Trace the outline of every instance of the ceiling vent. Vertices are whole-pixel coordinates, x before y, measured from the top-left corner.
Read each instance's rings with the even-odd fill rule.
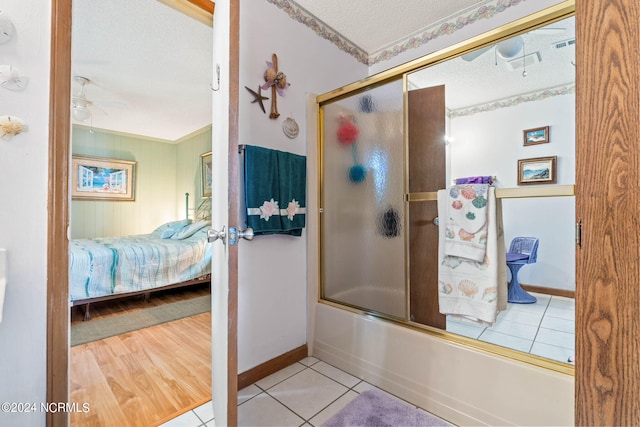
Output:
[[[539,52],[535,52],[522,57],[522,56],[512,60],[506,62],[509,69],[513,71],[516,70],[521,69],[525,66],[528,67],[541,62],[541,57]]]
[[[571,46],[574,46],[576,43],[575,37],[571,39],[555,42],[551,44],[553,48],[559,49]]]

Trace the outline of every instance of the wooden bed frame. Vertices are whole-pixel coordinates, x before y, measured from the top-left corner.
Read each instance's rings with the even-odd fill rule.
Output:
[[[114,294],[97,297],[76,300],[71,302],[71,307],[80,306],[84,306],[84,316],[83,320],[86,321],[90,320],[90,304],[94,303],[140,295],[145,295],[145,303],[149,300],[151,293],[161,291],[202,284],[210,281],[212,275],[208,274],[203,276],[187,281],[167,285],[155,288],[137,291]]]

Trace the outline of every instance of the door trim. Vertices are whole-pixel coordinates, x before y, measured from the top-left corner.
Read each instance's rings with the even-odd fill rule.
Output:
[[[46,364],[47,402],[69,402],[69,314],[68,291],[68,239],[67,232],[69,224],[68,170],[70,151],[71,53],[71,26],[72,0],[53,0],[51,23],[51,66],[50,75],[49,130],[50,137],[49,146],[48,190],[47,283],[47,359]],[[54,427],[68,425],[68,414],[63,411],[57,412],[53,411],[46,414],[46,425]]]
[[[230,0],[229,5],[230,9],[229,60],[229,128],[228,151],[228,225],[235,223],[240,216],[239,209],[239,166],[238,145],[239,141],[238,120],[239,115],[240,61],[239,57],[240,43],[240,0]],[[228,425],[237,425],[238,364],[237,349],[238,292],[238,245],[228,245],[228,317],[227,321],[228,329],[228,337],[227,416]]]
[[[70,113],[72,68],[71,63],[72,0],[51,0],[51,39],[50,74],[48,171],[47,274],[46,288],[47,292],[46,359],[46,402],[69,402],[69,292],[68,288],[69,200],[68,182],[71,145],[71,120]],[[237,133],[239,49],[239,0],[231,0],[231,39],[232,59],[232,78],[237,88],[230,93],[230,106],[235,123],[230,132],[230,142],[237,144]],[[237,355],[236,344],[237,326],[237,260],[236,256],[235,279],[229,281],[230,300],[228,340],[234,343],[229,355],[229,376],[235,385],[235,393],[229,403],[237,417]],[[66,427],[69,422],[68,412],[51,412],[46,413],[46,425],[52,427]]]

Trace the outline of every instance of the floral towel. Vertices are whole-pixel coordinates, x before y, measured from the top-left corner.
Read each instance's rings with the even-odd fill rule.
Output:
[[[245,198],[247,217],[247,226],[253,228],[255,235],[282,234],[300,236],[305,225],[306,177],[306,157],[290,153],[259,147],[247,145],[245,149]]]
[[[468,184],[452,186],[448,190],[445,239],[445,251],[447,255],[455,256],[481,262],[484,260],[487,244],[487,202],[488,184]]]
[[[482,261],[475,261],[468,258],[448,255],[445,249],[446,235],[449,229],[448,221],[440,221],[438,254],[439,258],[438,284],[439,307],[440,313],[464,320],[476,322],[486,326],[493,325],[499,312],[505,310],[507,305],[506,247],[505,249],[500,201],[495,199],[495,188],[489,187],[485,194],[487,206],[485,224],[485,253]],[[450,189],[438,191],[438,213],[440,218],[447,217],[451,201]]]

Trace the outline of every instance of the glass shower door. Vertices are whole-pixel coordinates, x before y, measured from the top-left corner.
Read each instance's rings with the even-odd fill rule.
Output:
[[[407,307],[405,271],[404,159],[403,82],[398,80],[337,101],[321,107],[323,116],[322,169],[323,183],[321,193],[321,235],[323,299],[403,319],[406,315]]]

